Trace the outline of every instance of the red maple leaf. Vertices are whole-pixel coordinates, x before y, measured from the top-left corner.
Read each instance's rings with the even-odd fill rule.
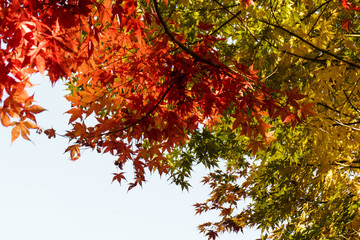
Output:
[[[197,27],[201,29],[206,31],[207,30],[211,29],[214,25],[213,24],[205,23],[201,21],[199,21],[199,23]]]
[[[216,238],[217,236],[218,238],[218,233],[212,230],[210,230],[206,233],[206,237],[207,236],[209,240],[215,240]]]
[[[348,1],[349,0],[339,0],[342,2],[342,6],[347,10],[351,9],[350,8],[350,4],[351,5]]]
[[[305,121],[307,120],[307,116],[313,116],[317,115],[312,111],[312,107],[316,104],[315,103],[311,103],[307,104],[303,103],[299,111],[298,110],[298,115],[300,115]]]
[[[287,102],[291,104],[294,107],[299,108],[299,103],[298,105],[297,100],[303,99],[306,95],[300,94],[298,92],[298,87],[297,87],[293,89],[289,92],[287,92],[288,98]]]
[[[114,176],[112,182],[116,180],[117,181],[121,184],[122,179],[126,180],[125,175],[124,177],[124,172],[119,172],[121,173],[113,173]]]
[[[348,32],[350,31],[350,27],[351,27],[355,26],[352,24],[350,19],[345,19],[341,20],[342,24],[341,28],[345,28]]]

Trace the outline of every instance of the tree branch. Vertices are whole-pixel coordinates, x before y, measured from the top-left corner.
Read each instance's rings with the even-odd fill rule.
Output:
[[[234,15],[222,24],[216,29],[209,34],[212,35],[213,35],[217,32],[223,27],[236,18],[237,18],[237,16],[242,12],[241,10],[239,11]]]
[[[256,37],[251,31],[248,27],[244,22],[244,21],[237,16],[239,14],[235,14],[233,13],[225,6],[218,1],[216,0],[212,0],[220,6],[226,11],[232,15],[233,15],[233,17],[239,20],[244,26],[251,35],[257,42],[259,40]]]
[[[313,30],[318,22],[323,13],[324,13],[330,2],[331,1],[328,1],[325,8],[323,9],[317,18],[311,29],[309,31],[307,35],[311,35],[310,34]]]
[[[356,121],[356,122],[345,123],[341,123],[344,125],[349,125],[347,126],[354,125],[360,124],[360,121]],[[333,124],[333,126],[339,126],[340,124]]]
[[[330,119],[336,123],[337,125],[338,127],[338,125],[346,127],[351,129],[352,130],[356,131],[360,131],[360,129],[358,128],[353,127],[350,125],[355,125],[355,123],[349,124],[344,123],[338,120],[329,118]]]
[[[158,3],[157,0],[153,0],[155,11],[163,28],[165,32],[173,42],[177,45],[184,51],[194,58],[196,60],[204,63],[214,67],[218,68],[220,67],[210,61],[207,60],[194,53],[193,51],[189,49],[175,38],[173,34],[171,33],[164,20],[159,9]]]
[[[333,0],[328,0],[328,1],[320,5],[313,10],[311,11],[305,16],[301,19],[300,20],[300,21],[304,21],[305,19],[309,17],[314,13],[320,9],[322,7],[327,4],[331,2]]]
[[[348,65],[353,67],[355,68],[359,68],[360,70],[360,65],[357,64],[346,60],[339,56],[327,50],[323,49],[320,48],[298,35],[283,27],[279,25],[274,24],[262,19],[259,20],[259,21],[266,24],[282,30],[283,31],[297,38],[308,45],[315,49],[324,53],[335,58],[336,59],[348,64]]]
[[[344,95],[345,95],[347,100],[351,106],[355,111],[359,112],[359,109],[354,106],[351,101],[349,97],[346,93],[344,89],[343,91]]]
[[[132,123],[120,129],[115,130],[100,134],[99,136],[109,135],[115,133],[128,129],[136,125],[142,121],[150,115],[161,103],[164,99],[175,84],[180,82],[189,74],[182,74],[184,75],[180,76],[178,80],[172,82],[171,84],[163,94],[157,102],[144,116]]]
[[[235,14],[231,12],[228,8],[219,2],[217,1],[219,0],[212,0],[219,5],[225,10],[232,15],[233,15],[233,17],[230,21],[234,18],[237,18],[244,26],[249,32],[254,39],[258,41],[258,39],[252,32],[244,22],[237,16],[239,14],[237,13]],[[297,57],[300,58],[311,61],[319,62],[324,63],[326,63],[326,60],[325,60],[310,58],[303,56],[298,55],[284,50],[281,50],[284,52]],[[265,40],[270,46],[274,47],[274,48],[279,50],[279,48],[274,45],[270,42],[265,39]],[[320,6],[319,7],[320,9]]]

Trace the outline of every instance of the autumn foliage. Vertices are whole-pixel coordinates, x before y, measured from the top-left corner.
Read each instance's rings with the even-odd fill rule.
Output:
[[[215,239],[220,231],[240,231],[246,225],[252,226],[262,222],[249,210],[231,217],[240,199],[248,197],[257,200],[256,192],[266,175],[260,167],[268,164],[268,153],[274,153],[287,144],[302,146],[298,137],[291,138],[292,131],[303,134],[312,128],[314,148],[305,152],[317,152],[316,144],[318,129],[322,129],[330,115],[323,116],[324,110],[319,108],[315,115],[313,107],[321,105],[328,110],[338,111],[336,124],[342,124],[340,110],[318,97],[326,92],[322,89],[315,93],[316,80],[308,80],[315,76],[330,81],[343,67],[349,73],[360,66],[356,62],[338,55],[336,48],[327,50],[324,46],[330,46],[330,40],[322,36],[315,25],[325,16],[330,19],[331,15],[322,15],[322,10],[332,3],[332,11],[339,11],[331,30],[324,28],[324,35],[335,30],[351,32],[355,25],[351,16],[360,10],[357,5],[346,0],[336,1],[322,1],[316,6],[310,1],[299,6],[298,14],[290,21],[289,12],[294,11],[296,4],[287,4],[282,1],[277,5],[264,1],[258,1],[262,8],[255,8],[253,0],[231,1],[212,1],[211,6],[215,6],[207,18],[191,17],[186,12],[192,10],[188,2],[125,0],[44,0],[40,1],[30,0],[16,1],[0,0],[0,36],[1,40],[0,85],[0,118],[3,126],[12,126],[12,142],[21,135],[26,140],[32,128],[52,138],[57,134],[54,129],[42,130],[36,123],[35,115],[44,111],[26,91],[32,86],[31,74],[38,73],[48,76],[52,84],[63,78],[70,93],[65,97],[71,104],[69,124],[72,128],[63,135],[72,142],[65,151],[70,153],[71,160],[77,160],[80,156],[80,149],[86,147],[102,153],[111,153],[120,171],[114,174],[113,180],[120,182],[128,177],[123,171],[125,163],[131,163],[134,170],[134,180],[130,182],[129,189],[144,183],[146,170],[170,175],[173,181],[186,188],[185,178],[179,171],[183,168],[188,177],[191,168],[183,164],[184,156],[196,155],[189,162],[197,159],[206,166],[215,167],[219,159],[228,159],[227,172],[214,172],[204,179],[204,184],[210,184],[214,192],[207,203],[196,205],[198,214],[213,209],[220,210],[223,221],[213,225],[209,224],[199,227],[211,239]],[[313,159],[323,159],[321,155],[306,155],[303,159],[310,159],[308,163],[296,162],[292,167],[317,166]],[[255,156],[263,161],[256,167],[244,162],[243,156]],[[217,148],[216,154],[201,153],[210,143]],[[176,12],[177,6],[183,10],[183,16],[169,14],[169,8]],[[252,188],[245,191],[239,187],[238,182],[243,176],[248,177],[242,188]],[[304,33],[304,29],[292,29],[300,21],[310,32]],[[188,147],[191,154],[178,154],[179,149]],[[290,155],[288,146],[281,154],[281,160]],[[316,116],[320,119],[307,124],[310,116]],[[324,71],[325,67],[334,68],[331,73]],[[240,18],[239,13],[249,12],[244,18]],[[240,145],[244,148],[240,151],[234,148]],[[235,19],[240,25],[231,25]],[[291,159],[300,158],[301,152]],[[265,190],[272,180],[266,181]],[[245,54],[235,55],[236,50]],[[229,18],[222,22],[221,16]],[[356,45],[343,41],[351,47]],[[272,34],[279,34],[278,40]],[[338,92],[331,99],[339,97]]]
[[[33,103],[34,99],[26,94],[26,88],[31,86],[29,75],[38,72],[47,74],[54,84],[61,77],[67,79],[71,92],[66,98],[73,106],[67,113],[71,115],[69,123],[74,127],[65,135],[76,143],[66,148],[74,161],[80,156],[79,147],[84,146],[96,149],[100,152],[109,152],[117,157],[116,163],[120,167],[129,160],[133,161],[136,176],[134,185],[144,182],[144,169],[158,170],[160,174],[167,171],[168,167],[164,152],[171,152],[172,147],[185,142],[194,129],[198,129],[200,125],[211,126],[221,121],[220,117],[234,105],[233,115],[236,119],[232,128],[242,127],[243,133],[253,139],[249,147],[255,152],[265,144],[269,144],[273,140],[267,133],[272,126],[263,121],[264,117],[275,118],[280,116],[283,122],[289,122],[293,126],[308,114],[297,102],[304,95],[297,94],[295,89],[287,93],[288,99],[285,105],[281,106],[272,96],[272,90],[265,87],[261,82],[253,69],[231,59],[220,57],[214,47],[214,42],[222,40],[205,33],[208,27],[200,22],[198,26],[203,31],[196,36],[197,42],[188,47],[185,35],[170,32],[170,28],[178,28],[174,22],[165,22],[161,15],[157,1],[150,7],[139,8],[137,1],[85,1],[2,1],[1,36],[4,47],[1,51],[2,57],[3,81],[0,88],[7,93],[1,109],[2,122],[4,126],[14,125],[12,136],[14,141],[20,134],[26,139],[30,128],[37,128],[34,114],[44,110]],[[86,125],[85,119],[91,115],[96,118],[97,124],[93,126]],[[115,175],[114,179],[122,179]]]

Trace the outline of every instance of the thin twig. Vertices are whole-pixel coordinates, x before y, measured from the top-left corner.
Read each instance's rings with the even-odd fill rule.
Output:
[[[331,107],[324,103],[319,102],[319,103],[316,104],[324,107],[330,110],[337,112],[339,114],[340,114],[342,113],[338,110],[332,107]]]
[[[345,90],[343,90],[344,94],[345,95],[347,100],[351,106],[355,111],[359,112],[359,109],[354,106],[351,101],[349,97],[346,93]]]

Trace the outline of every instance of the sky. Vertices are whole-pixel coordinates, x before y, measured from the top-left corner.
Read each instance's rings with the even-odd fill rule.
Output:
[[[189,192],[182,192],[180,187],[170,184],[165,176],[161,178],[157,175],[148,175],[148,181],[142,188],[138,187],[128,192],[126,184],[120,186],[117,182],[112,183],[112,173],[117,172],[114,163],[114,157],[87,150],[82,153],[82,157],[74,162],[69,159],[68,153],[64,153],[68,143],[67,139],[59,137],[49,140],[44,134],[40,135],[31,131],[30,142],[20,138],[11,144],[11,129],[0,126],[0,239],[9,240],[83,240],[115,239],[138,240],[150,239],[163,240],[206,240],[204,236],[198,232],[197,225],[209,221],[216,221],[216,214],[195,215],[193,203],[205,201],[210,189],[200,185],[202,169],[196,169],[191,182],[193,186]],[[38,125],[44,129],[53,127],[59,133],[64,133],[67,128],[68,117],[65,113],[70,107],[64,97],[66,93],[62,84],[58,82],[53,88],[47,79],[37,75],[31,78],[39,85],[32,88],[38,104],[48,110],[37,115]],[[221,234],[219,240],[231,240],[240,239],[253,240],[259,237],[259,231],[245,229],[244,234]]]

